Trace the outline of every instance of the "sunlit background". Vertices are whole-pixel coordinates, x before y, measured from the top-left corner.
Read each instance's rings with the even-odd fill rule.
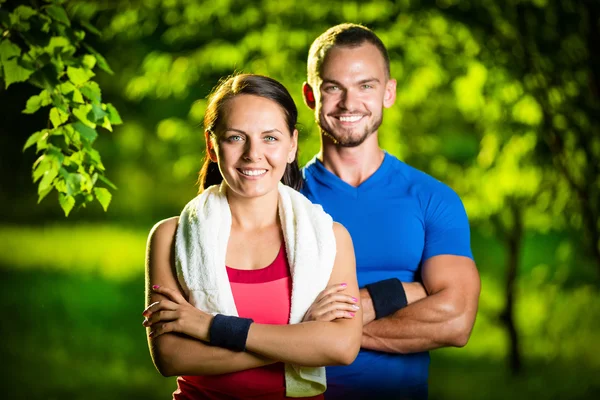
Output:
[[[301,87],[306,75],[306,56],[311,42],[328,27],[346,21],[362,23],[375,30],[390,50],[392,76],[398,80],[398,100],[385,114],[379,141],[387,151],[449,184],[463,199],[472,225],[472,246],[482,279],[480,307],[472,337],[467,347],[432,352],[430,399],[600,399],[600,48],[600,2],[593,0],[478,0],[319,1],[163,0],[114,1],[88,0],[65,2],[70,18],[89,20],[103,35],[88,38],[106,58],[115,74],[96,71],[104,100],[116,105],[124,122],[111,133],[104,131],[96,141],[109,177],[119,187],[106,214],[97,203],[75,211],[66,219],[53,192],[38,205],[36,187],[31,181],[31,166],[36,157],[34,150],[20,151],[29,135],[47,125],[47,109],[30,116],[21,114],[28,97],[40,91],[24,83],[0,88],[0,301],[2,305],[0,353],[3,398],[167,399],[175,387],[174,378],[162,378],[152,365],[142,324],[144,251],[148,230],[158,221],[177,214],[193,196],[204,145],[201,124],[208,93],[220,78],[236,71],[265,74],[282,81],[292,94],[300,110],[300,160],[302,165],[314,156],[320,144],[312,113],[302,104]]]

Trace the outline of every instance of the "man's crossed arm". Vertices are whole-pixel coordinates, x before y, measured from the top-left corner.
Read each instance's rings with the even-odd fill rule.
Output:
[[[375,311],[368,290],[364,288],[360,290],[363,315],[363,327],[362,348],[393,353],[411,353],[425,351],[448,346],[462,347],[468,342],[475,320],[480,290],[480,281],[478,272],[473,260],[467,257],[450,255],[440,255],[429,258],[422,265],[422,287],[417,283],[403,283],[408,305],[386,317],[375,320]]]

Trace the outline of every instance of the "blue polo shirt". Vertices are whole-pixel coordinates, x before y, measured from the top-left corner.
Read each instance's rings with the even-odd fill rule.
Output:
[[[394,277],[405,282],[420,281],[420,265],[429,257],[446,254],[471,257],[469,223],[461,200],[451,188],[432,177],[404,163],[386,152],[382,164],[373,175],[357,187],[349,185],[324,167],[316,157],[303,168],[304,186],[301,192],[315,203],[321,204],[326,212],[348,229],[354,245],[359,286]],[[427,398],[429,353],[395,354],[361,349],[357,359],[349,366],[327,368],[327,399],[344,399],[365,398],[374,399]]]

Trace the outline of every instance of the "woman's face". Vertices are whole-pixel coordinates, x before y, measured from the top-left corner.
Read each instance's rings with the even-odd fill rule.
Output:
[[[244,197],[260,197],[277,189],[278,182],[282,179],[287,163],[293,161],[296,153],[297,141],[297,133],[296,129],[291,135],[288,129],[284,112],[276,102],[262,97],[251,95],[239,95],[226,102],[223,106],[223,116],[213,138],[207,138],[208,150],[212,160],[218,162],[219,168],[224,180],[234,194]]]

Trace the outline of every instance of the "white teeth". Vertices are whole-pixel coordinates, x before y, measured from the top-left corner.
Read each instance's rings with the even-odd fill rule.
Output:
[[[363,117],[359,115],[357,116],[341,116],[339,117],[340,121],[345,122],[355,122],[361,119]]]
[[[263,174],[266,173],[266,170],[262,169],[264,170],[240,170],[241,173],[248,176],[258,176]]]

